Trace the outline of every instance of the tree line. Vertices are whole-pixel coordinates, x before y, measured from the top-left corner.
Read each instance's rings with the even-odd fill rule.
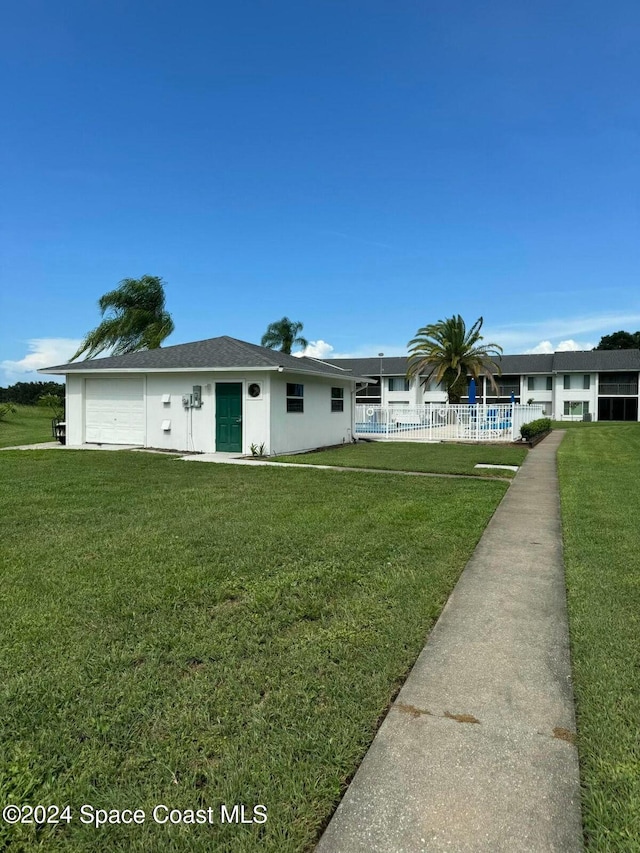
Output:
[[[633,333],[621,330],[608,335],[603,336],[595,350],[616,350],[640,348],[640,330]]]
[[[11,403],[19,405],[34,405],[38,404],[41,397],[51,395],[58,397],[64,400],[65,394],[65,384],[52,381],[36,381],[34,382],[18,382],[12,385],[5,387],[0,387],[0,403]]]

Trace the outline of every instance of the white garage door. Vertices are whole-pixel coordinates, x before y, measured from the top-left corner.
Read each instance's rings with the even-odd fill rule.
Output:
[[[85,389],[85,442],[90,443],[126,444],[145,445],[143,379],[87,379]]]

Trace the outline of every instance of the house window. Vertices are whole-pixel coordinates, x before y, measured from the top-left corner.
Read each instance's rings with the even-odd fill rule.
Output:
[[[566,390],[570,390],[571,388],[571,375],[569,374],[564,374],[564,389]]]
[[[530,391],[534,391],[535,389],[535,381],[534,377],[530,376],[527,381],[527,390]]]
[[[553,389],[553,380],[552,376],[547,376],[546,379],[546,390],[548,391],[552,391]]]
[[[303,402],[304,390],[304,384],[287,383],[286,390],[286,411],[289,413],[302,413],[304,410]]]
[[[331,387],[331,412],[344,412],[344,389],[339,387]]]
[[[409,380],[405,378],[399,377],[388,377],[388,391],[409,391]]]
[[[589,401],[564,401],[564,415],[568,416],[570,415],[577,416],[581,416],[589,412]]]
[[[589,390],[590,388],[590,375],[586,373],[583,377],[583,390]]]

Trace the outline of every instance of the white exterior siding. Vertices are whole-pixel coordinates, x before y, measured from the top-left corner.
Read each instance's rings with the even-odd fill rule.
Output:
[[[388,387],[388,382],[390,377],[385,377],[383,386],[382,401],[382,405],[388,406],[407,401],[410,406],[421,405],[425,403],[439,403],[447,401],[447,392],[435,386],[432,381],[429,386],[429,390],[425,391],[422,384],[422,380],[414,377],[410,379],[408,391],[390,391]]]
[[[67,446],[80,446],[85,443],[109,443],[138,444],[148,447],[203,452],[215,452],[215,382],[237,382],[243,385],[243,453],[249,454],[252,442],[270,444],[269,428],[270,378],[268,373],[212,372],[154,373],[124,379],[119,374],[106,374],[100,377],[72,374],[67,376],[66,401]],[[96,423],[87,423],[87,387],[90,398],[94,399],[100,383],[104,383],[105,395],[103,405],[106,423],[111,419],[113,410],[118,408],[113,399],[113,392],[119,382],[136,383],[145,390],[141,403],[143,431],[135,427],[129,431],[121,431],[115,441],[112,434],[96,432]],[[182,395],[191,393],[194,385],[202,386],[202,406],[198,408],[185,408],[182,404]],[[261,395],[255,399],[248,396],[247,388],[252,382],[261,386]],[[170,420],[170,430],[164,430],[162,424]],[[162,401],[169,394],[169,402]]]
[[[572,374],[572,380],[576,387],[565,389],[564,384],[564,373],[559,373],[554,376],[554,386],[553,415],[555,420],[563,420],[564,416],[564,402],[587,402],[593,420],[597,420],[597,396],[598,374],[585,374],[590,377],[588,390],[583,387],[584,372]],[[582,413],[573,419],[582,419]]]
[[[84,442],[84,377],[72,374],[68,374],[66,377],[65,410],[66,432],[66,444],[72,446],[81,446]]]
[[[88,443],[111,443],[134,444],[161,449],[215,453],[215,433],[216,383],[229,382],[242,384],[242,453],[248,456],[252,444],[264,444],[267,454],[287,453],[351,441],[352,429],[352,384],[344,380],[299,374],[263,372],[184,372],[150,373],[125,378],[118,374],[91,375],[73,374],[67,376],[66,405],[67,445],[73,447]],[[115,438],[108,425],[122,408],[117,399],[117,388],[127,389],[135,385],[141,389],[140,420],[130,424],[131,430],[122,429]],[[286,409],[286,385],[292,383],[304,384],[304,412],[290,414]],[[90,399],[95,400],[102,386],[105,392],[103,400],[97,407],[92,404],[89,411],[95,413],[103,410],[106,430],[100,431],[100,425],[93,416],[87,421],[87,387]],[[181,396],[192,393],[194,384],[202,387],[202,407],[184,408]],[[343,388],[343,412],[331,412],[331,391],[333,387]],[[248,387],[254,383],[260,385],[261,393],[255,398],[249,396]],[[171,427],[165,430],[162,425],[168,421]]]
[[[532,399],[534,404],[539,404],[543,406],[544,415],[548,417],[552,417],[553,405],[555,376],[548,374],[535,374],[529,375],[525,374],[520,377],[520,384],[521,390],[520,399],[522,403],[527,403]],[[551,380],[551,389],[548,389],[548,380]],[[533,388],[528,386],[533,383]],[[531,378],[532,383],[528,382]]]
[[[248,454],[252,443],[269,445],[269,374],[263,372],[249,373],[212,371],[208,372],[147,374],[147,446],[151,447],[206,452],[215,452],[215,390],[216,382],[242,383],[242,453]],[[194,384],[202,387],[202,406],[198,408],[185,408],[182,404],[182,395],[191,394]],[[250,383],[259,383],[262,392],[259,398],[253,399],[248,396],[247,389]],[[171,431],[163,430],[162,425],[165,420],[171,420]],[[163,403],[163,396],[170,394],[170,403]]]
[[[383,381],[382,401],[384,405],[415,405],[415,380],[409,380],[409,389],[403,388],[405,381],[405,377],[399,376],[384,376]],[[397,389],[392,390],[390,386],[392,383],[398,386]]]
[[[283,374],[272,374],[271,383],[271,445],[268,450],[274,455],[314,449],[319,447],[350,442],[352,437],[352,414],[353,396],[351,392],[352,385],[338,379],[305,375]],[[296,383],[304,385],[303,412],[287,412],[287,383]],[[343,412],[331,412],[331,391],[332,387],[339,387],[344,389],[344,401]]]
[[[197,450],[204,452],[212,452],[215,448],[215,433],[211,426],[215,403],[211,390],[207,387],[212,381],[210,373],[176,373],[174,374],[147,374],[146,424],[147,430],[147,446],[162,449]],[[194,385],[200,385],[202,389],[202,408],[185,408],[182,404],[182,394],[191,394]],[[163,421],[170,421],[170,430],[163,430]],[[169,402],[163,402],[164,395],[169,395]]]

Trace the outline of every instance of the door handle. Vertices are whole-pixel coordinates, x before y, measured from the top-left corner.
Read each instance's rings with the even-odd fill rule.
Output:
[[[242,422],[242,418],[240,417],[238,418],[235,419],[235,420],[237,424],[241,424]]]

